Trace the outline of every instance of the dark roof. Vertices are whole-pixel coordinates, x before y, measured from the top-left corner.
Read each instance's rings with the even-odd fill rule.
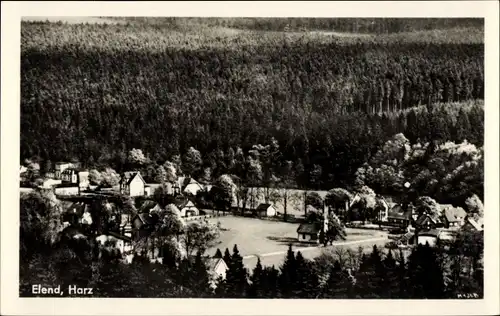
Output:
[[[465,218],[467,214],[463,208],[459,207],[446,207],[444,211],[444,215],[447,221],[450,222],[455,222],[460,220],[458,218],[464,219]]]
[[[127,236],[121,235],[121,234],[110,231],[109,231],[107,235],[112,236],[118,239],[125,240],[123,241],[131,242],[131,238]]]
[[[154,201],[150,200],[147,200],[143,202],[139,209],[139,212],[142,213],[150,213],[148,212],[158,204]]]
[[[418,232],[418,236],[427,236],[438,237],[440,235],[440,231],[436,229],[430,229],[430,230]]]
[[[67,210],[67,212],[71,214],[75,214],[79,216],[82,216],[86,209],[87,211],[89,206],[87,203],[83,202],[74,202],[76,203],[72,203]]]
[[[302,234],[318,234],[320,231],[321,230],[320,225],[312,223],[304,223],[300,225],[297,230],[297,233]]]
[[[152,216],[148,213],[140,213],[135,216],[138,217],[143,224],[149,225],[153,225],[154,223]]]
[[[268,209],[271,205],[272,206],[271,204],[267,203],[263,203],[259,205],[259,206],[255,209],[259,211],[264,211]]]
[[[176,197],[174,202],[173,204],[180,210],[186,206],[190,201],[190,199],[184,196],[179,196],[177,197]]]
[[[435,215],[434,216],[430,214],[426,213],[424,214],[423,214],[416,220],[416,224],[419,225],[423,225],[427,219],[431,220],[432,222],[436,224],[436,223],[440,223],[439,217]]]
[[[403,213],[391,211],[388,214],[388,218],[398,219],[405,220],[409,220],[411,216],[410,215],[409,213]]]

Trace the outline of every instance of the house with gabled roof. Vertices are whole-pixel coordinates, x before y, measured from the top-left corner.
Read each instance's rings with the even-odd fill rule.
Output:
[[[442,220],[446,228],[458,228],[464,225],[467,215],[466,211],[462,208],[460,207],[454,207],[451,205],[441,205],[441,207],[443,211]]]
[[[133,171],[129,172],[125,172],[122,176],[120,182],[120,193],[133,197],[138,196],[146,196],[150,195],[150,187],[146,183],[139,171]]]
[[[196,206],[189,198],[181,197],[183,198],[178,198],[176,199],[174,204],[176,205],[180,212],[182,217],[198,216],[200,213],[199,209]]]
[[[261,203],[255,210],[256,215],[260,217],[271,217],[276,216],[277,211],[276,210],[276,209],[272,204],[268,203]]]
[[[198,192],[198,191],[203,190],[203,186],[198,182],[194,179],[190,177],[179,177],[176,183],[174,183],[174,189],[177,193],[181,193],[183,194],[196,196]]]
[[[297,230],[298,237],[298,241],[304,242],[308,242],[319,243],[319,236],[322,229],[322,225],[319,223],[304,223],[300,224]]]
[[[437,243],[439,239],[441,234],[441,230],[437,229],[431,229],[427,230],[419,231],[417,235],[417,243],[421,245],[425,245],[427,243],[431,246],[435,246]]]
[[[130,237],[116,233],[116,232],[109,231],[109,232],[100,235],[96,237],[96,241],[100,244],[100,246],[109,251],[119,251],[123,259],[126,263],[131,263],[134,255],[133,252],[132,240]]]
[[[217,279],[225,279],[226,277],[226,273],[228,269],[228,267],[226,263],[223,258],[209,258],[207,261],[207,268],[210,279],[210,285],[213,289],[214,288],[218,285],[216,283]]]
[[[431,229],[444,227],[444,225],[439,215],[431,213],[425,213],[421,215],[420,215],[416,221],[415,224],[416,228],[420,230],[427,230]]]
[[[462,228],[468,230],[476,231],[477,232],[482,232],[484,229],[484,217],[478,214],[471,214],[466,217],[466,220]]]
[[[387,216],[387,222],[389,225],[396,226],[406,229],[411,223],[412,219],[412,210],[413,209],[409,208],[405,211],[402,206],[399,204],[392,204]]]
[[[132,237],[134,240],[149,236],[153,231],[155,227],[155,221],[152,215],[148,213],[138,213],[133,217],[131,221],[132,231]]]

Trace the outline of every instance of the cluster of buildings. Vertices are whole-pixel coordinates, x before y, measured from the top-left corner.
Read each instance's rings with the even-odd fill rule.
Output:
[[[157,228],[160,219],[158,215],[164,209],[160,204],[147,197],[146,184],[139,172],[131,172],[121,179],[120,190],[123,194],[137,197],[142,196],[146,198],[139,200],[135,213],[124,213],[115,202],[107,202],[104,206],[110,215],[107,228],[104,233],[100,234],[95,238],[100,247],[119,254],[124,262],[131,263],[136,255],[141,255],[153,263],[163,263],[163,257],[162,248],[155,244],[155,238],[151,237]],[[63,233],[66,237],[73,240],[90,236],[86,233],[93,228],[91,203],[93,197],[89,195],[74,197],[60,197],[65,205],[64,223],[66,227]],[[200,215],[200,211],[185,193],[189,192],[193,187],[193,181],[186,179],[181,179],[178,184],[170,184],[171,189],[168,193],[173,195],[173,204],[179,209],[181,217],[185,219]],[[222,258],[207,258],[207,265],[214,280],[220,277],[225,277],[227,265]]]
[[[476,215],[469,215],[463,208],[454,206],[449,204],[442,204],[438,205],[439,209],[438,213],[422,211],[418,212],[413,205],[404,206],[400,204],[386,201],[383,197],[377,197],[379,203],[375,209],[377,216],[377,222],[380,228],[385,227],[391,227],[402,232],[397,239],[397,244],[403,246],[407,246],[427,243],[432,246],[436,245],[440,240],[453,240],[456,234],[459,229],[468,229],[478,231],[483,231],[483,217]],[[297,230],[297,237],[298,241],[305,242],[319,243],[321,231],[326,232],[328,226],[326,220],[321,223],[304,223],[300,225]],[[361,207],[355,203],[359,197],[355,196],[351,202],[347,205],[347,210],[352,210]],[[322,213],[326,214],[329,210],[325,208]]]

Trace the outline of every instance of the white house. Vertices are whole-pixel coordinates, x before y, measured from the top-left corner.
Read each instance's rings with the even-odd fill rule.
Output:
[[[451,205],[441,205],[441,209],[443,210],[443,223],[444,221],[446,227],[451,228],[458,228],[464,225],[467,214],[463,208],[459,207],[454,207]]]
[[[119,250],[122,255],[127,263],[131,259],[130,255],[133,254],[133,248],[130,236],[129,237],[112,232],[107,232],[109,233],[101,235],[97,237],[96,236],[96,240],[101,246],[109,249],[112,248]]]
[[[128,195],[132,197],[137,196],[149,196],[150,192],[149,188],[141,175],[140,172],[125,172],[121,178],[120,183],[120,193]]]
[[[189,194],[195,196],[198,192],[199,191],[203,189],[203,186],[198,182],[192,178],[188,177],[179,177],[177,182],[177,186],[176,186],[179,190],[181,192],[184,194]]]
[[[184,199],[184,200],[176,205],[180,211],[182,217],[198,216],[200,213],[199,209],[195,206],[193,202],[188,199]]]
[[[62,178],[62,174],[66,169],[75,167],[75,164],[74,164],[70,162],[56,162],[55,165],[54,170],[55,168],[54,176],[55,174],[56,179],[60,179]]]
[[[440,230],[434,229],[430,229],[430,230],[419,232],[417,238],[417,243],[423,245],[427,243],[432,247],[435,246],[439,238],[441,233]]]
[[[276,216],[277,210],[276,212],[276,208],[273,205],[264,203],[261,203],[256,209],[257,215],[260,217],[271,217]]]
[[[311,242],[318,243],[319,241],[319,235],[321,231],[321,225],[320,225],[313,223],[303,223],[298,227],[297,231],[298,237],[298,241],[303,242]]]
[[[43,181],[42,187],[45,188],[52,188],[54,186],[59,185],[63,182],[61,180],[53,179],[47,179]]]
[[[228,267],[224,260],[221,258],[210,258],[207,263],[208,271],[209,274],[211,279],[210,282],[211,286],[214,287],[216,286],[216,280],[219,278],[225,279],[226,278],[226,274]]]

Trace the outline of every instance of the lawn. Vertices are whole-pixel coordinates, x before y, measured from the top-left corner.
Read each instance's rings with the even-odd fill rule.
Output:
[[[263,265],[272,265],[279,266],[283,259],[289,244],[292,244],[294,250],[300,250],[306,258],[311,259],[321,254],[323,247],[313,244],[300,243],[296,240],[298,224],[239,217],[229,216],[212,219],[212,221],[221,223],[222,229],[218,245],[208,251],[209,256],[215,254],[217,247],[223,252],[227,247],[232,254],[233,245],[237,245],[240,253],[244,258],[244,262],[247,267],[252,269],[255,265],[259,256]],[[381,247],[388,241],[386,232],[373,230],[353,229],[347,229],[347,241],[339,241],[339,245],[335,245],[330,247],[352,247],[356,249],[360,246],[370,248],[375,244]]]

